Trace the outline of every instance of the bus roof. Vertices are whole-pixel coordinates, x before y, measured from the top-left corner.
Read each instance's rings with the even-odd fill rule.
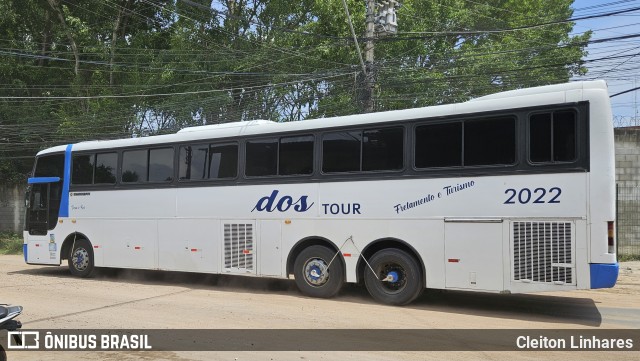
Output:
[[[576,82],[513,90],[480,97],[463,103],[459,103],[418,108],[324,118],[317,118],[294,122],[275,122],[267,120],[257,120],[190,127],[181,130],[174,134],[125,139],[81,142],[73,145],[73,151],[109,149],[127,147],[213,139],[220,138],[227,138],[244,135],[255,135],[295,131],[314,130],[328,127],[371,124],[414,119],[499,110],[521,107],[552,104],[588,100],[583,94],[583,90],[591,89],[603,91],[601,95],[606,95],[608,99],[606,82],[596,81]],[[63,152],[67,146],[62,145],[40,151],[38,155],[55,152]]]

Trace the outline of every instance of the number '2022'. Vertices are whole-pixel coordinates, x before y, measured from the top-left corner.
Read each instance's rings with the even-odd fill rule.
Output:
[[[539,187],[532,190],[528,188],[523,188],[519,190],[511,188],[505,190],[505,193],[508,197],[504,204],[529,204],[527,203],[542,204],[546,203],[553,204],[560,203],[560,196],[562,192],[561,188],[557,187],[554,187],[547,189]]]

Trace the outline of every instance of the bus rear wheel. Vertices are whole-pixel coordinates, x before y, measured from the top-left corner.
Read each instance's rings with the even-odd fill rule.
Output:
[[[423,289],[423,284],[421,271],[418,263],[414,257],[399,249],[384,249],[377,252],[370,258],[369,263],[373,271],[367,267],[365,270],[365,285],[368,291],[373,298],[382,303],[393,305],[405,305],[413,301],[419,296]]]
[[[336,295],[343,285],[344,268],[341,262],[337,257],[334,259],[336,253],[325,246],[315,245],[305,249],[296,257],[294,265],[294,273],[296,285],[303,294],[307,296],[322,298],[330,298]],[[333,258],[333,263],[329,264]]]
[[[94,256],[93,249],[90,242],[85,239],[77,239],[71,248],[68,258],[68,266],[72,275],[84,278],[91,276],[94,270]]]

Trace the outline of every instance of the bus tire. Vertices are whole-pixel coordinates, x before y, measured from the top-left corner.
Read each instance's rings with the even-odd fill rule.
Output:
[[[344,282],[344,268],[340,259],[334,257],[337,253],[326,247],[318,245],[314,245],[304,249],[296,258],[294,265],[294,276],[297,287],[306,296],[321,298],[330,298],[336,295],[341,288]],[[333,258],[333,263],[328,267],[330,262]]]
[[[381,303],[393,305],[405,305],[413,301],[419,296],[423,289],[423,281],[420,267],[416,259],[402,250],[391,248],[381,250],[377,252],[369,259],[369,263],[375,272],[375,275],[367,266],[365,269],[365,285],[368,291],[373,298]]]
[[[68,258],[68,266],[72,275],[84,278],[91,276],[94,270],[94,255],[91,243],[85,239],[77,239],[71,249]]]

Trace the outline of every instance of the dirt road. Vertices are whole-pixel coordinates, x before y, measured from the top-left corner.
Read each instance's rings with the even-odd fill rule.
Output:
[[[66,268],[25,265],[21,256],[0,256],[0,302],[24,305],[25,311],[19,318],[28,329],[107,329],[132,328],[223,329],[227,328],[328,329],[340,328],[359,329],[453,329],[458,328],[481,329],[541,329],[640,328],[640,262],[623,263],[616,288],[603,290],[546,293],[531,295],[502,295],[453,292],[429,292],[407,307],[391,307],[375,303],[363,288],[349,285],[336,298],[328,300],[304,298],[290,281],[152,271],[101,270],[91,279],[80,279],[70,276]],[[445,352],[274,352],[151,352],[9,352],[9,360],[153,360],[357,360],[426,360],[453,359],[532,360],[543,359],[586,360],[595,359],[637,360],[639,352]]]

